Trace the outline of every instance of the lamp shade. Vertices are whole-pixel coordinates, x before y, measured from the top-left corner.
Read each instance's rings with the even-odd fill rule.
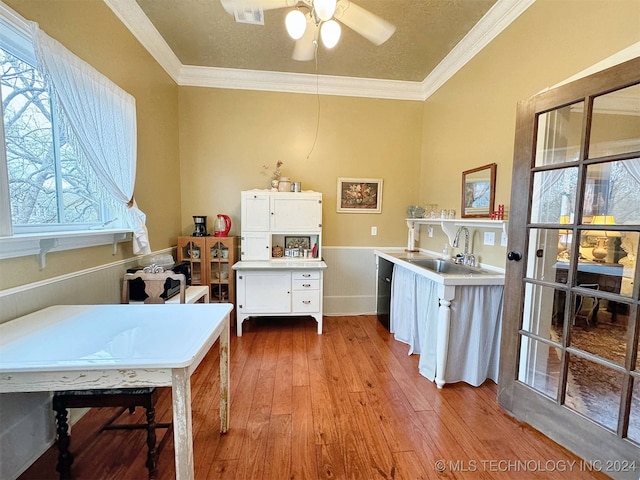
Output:
[[[615,225],[615,220],[613,216],[609,215],[598,215],[594,216],[591,223],[595,225]]]
[[[595,215],[592,220],[591,225],[616,225],[616,222],[614,216],[608,215]],[[584,235],[588,236],[597,237],[620,237],[621,235],[619,231],[589,230],[584,232]]]
[[[332,18],[335,12],[336,8],[337,0],[313,0],[313,6],[315,11],[319,19],[326,22]]]
[[[292,39],[296,40],[300,39],[303,35],[305,31],[306,27],[306,19],[304,13],[299,10],[291,10],[287,15],[285,19],[285,23],[286,29],[289,35]]]
[[[321,27],[320,34],[322,42],[325,47],[329,49],[333,48],[338,42],[340,38],[341,34],[341,27],[337,22],[333,20],[328,21],[323,23]]]

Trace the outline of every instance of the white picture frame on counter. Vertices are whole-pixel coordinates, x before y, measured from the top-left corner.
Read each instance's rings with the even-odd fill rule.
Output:
[[[339,177],[337,180],[337,213],[381,213],[382,207],[382,197],[383,179],[371,178],[351,178]]]

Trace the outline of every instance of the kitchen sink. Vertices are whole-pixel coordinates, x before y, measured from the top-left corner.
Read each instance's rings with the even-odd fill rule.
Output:
[[[423,258],[418,259],[407,259],[408,262],[417,266],[442,274],[465,275],[478,275],[491,273],[481,269],[464,265],[456,264],[452,262],[439,259]]]

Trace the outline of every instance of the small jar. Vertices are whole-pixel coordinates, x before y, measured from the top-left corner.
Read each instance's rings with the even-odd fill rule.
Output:
[[[288,177],[281,177],[279,183],[278,191],[281,192],[291,192],[291,183]]]

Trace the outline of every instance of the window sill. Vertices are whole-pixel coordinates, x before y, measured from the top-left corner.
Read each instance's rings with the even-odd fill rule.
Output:
[[[21,234],[8,237],[0,237],[0,259],[6,259],[36,254],[39,258],[41,270],[46,267],[46,256],[47,252],[69,250],[109,244],[113,245],[114,254],[117,252],[117,243],[131,239],[131,231],[122,229],[112,229],[110,230],[82,230],[76,231]]]

